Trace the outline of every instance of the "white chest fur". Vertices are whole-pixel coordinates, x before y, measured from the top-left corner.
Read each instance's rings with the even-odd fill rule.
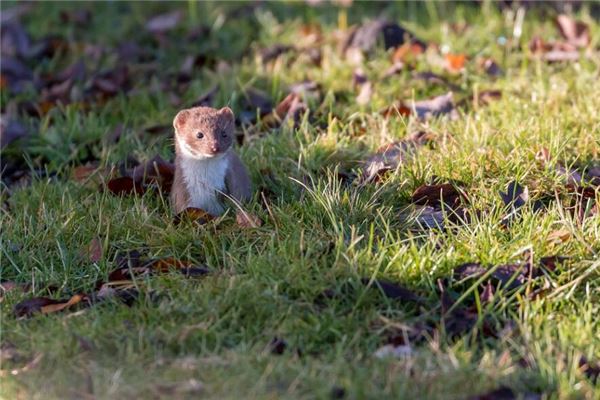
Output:
[[[216,159],[210,158],[200,160],[184,156],[181,161],[181,165],[183,174],[183,178],[189,193],[189,206],[202,209],[213,215],[222,215],[224,208],[218,197],[219,192],[225,191],[225,177],[229,163],[229,157],[225,156]]]

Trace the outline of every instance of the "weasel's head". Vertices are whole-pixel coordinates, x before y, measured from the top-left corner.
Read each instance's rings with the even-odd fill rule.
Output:
[[[229,107],[218,109],[207,107],[194,107],[196,108],[185,109],[179,112],[176,116],[173,122],[175,130],[175,138],[179,148],[186,156],[197,159],[217,158],[223,156],[232,145],[234,133],[234,115],[232,111]]]

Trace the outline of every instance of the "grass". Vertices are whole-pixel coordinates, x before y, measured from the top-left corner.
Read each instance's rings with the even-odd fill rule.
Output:
[[[26,120],[38,133],[25,145],[3,149],[3,158],[23,154],[31,166],[58,172],[54,178],[37,178],[23,188],[11,188],[10,209],[2,209],[1,279],[33,284],[33,294],[47,295],[46,284],[59,286],[53,298],[90,290],[114,268],[117,251],[144,249],[151,257],[171,256],[208,265],[215,273],[196,281],[174,274],[139,280],[141,295],[130,308],[114,300],[81,311],[15,319],[13,305],[33,295],[10,290],[0,303],[2,343],[15,345],[22,359],[3,362],[2,370],[18,368],[37,355],[43,357],[35,367],[16,375],[3,375],[0,395],[4,398],[230,398],[329,398],[344,392],[347,398],[425,398],[462,399],[506,385],[519,394],[538,393],[544,398],[600,398],[598,386],[578,368],[580,357],[600,360],[600,276],[599,272],[600,222],[598,214],[580,224],[556,201],[543,213],[526,206],[521,217],[504,230],[501,224],[504,206],[498,193],[513,179],[528,185],[533,196],[564,186],[560,176],[536,162],[535,155],[542,147],[567,164],[598,164],[600,148],[598,56],[568,64],[549,64],[529,57],[527,42],[535,33],[549,39],[558,35],[549,18],[533,10],[526,14],[523,35],[510,52],[497,43],[499,37],[511,38],[513,27],[510,15],[488,4],[478,8],[448,3],[358,5],[346,12],[334,7],[312,8],[299,4],[268,4],[238,19],[226,15],[239,4],[189,3],[168,4],[141,3],[85,4],[95,12],[86,30],[59,23],[59,10],[77,7],[69,3],[38,4],[22,21],[33,37],[58,33],[77,43],[119,44],[125,37],[153,47],[159,72],[147,80],[141,72],[132,73],[135,89],[84,112],[75,105],[56,108],[43,118]],[[171,137],[139,134],[145,126],[170,123],[177,110],[160,84],[170,84],[186,54],[201,51],[231,66],[218,74],[206,68],[196,72],[181,97],[187,105],[217,82],[216,104],[230,104],[238,114],[242,109],[244,88],[255,86],[281,101],[288,85],[308,78],[322,84],[322,101],[310,101],[313,119],[305,118],[296,130],[288,125],[248,141],[237,149],[248,166],[255,187],[271,191],[266,210],[258,196],[247,208],[266,221],[260,229],[238,229],[231,213],[215,224],[174,226],[167,196],[117,197],[69,179],[71,170],[91,152],[104,166],[118,163],[131,154],[142,161],[156,155],[172,158]],[[502,89],[504,98],[484,108],[464,110],[456,122],[440,117],[425,124],[436,138],[380,185],[342,185],[335,171],[354,167],[380,146],[425,127],[413,118],[384,119],[378,111],[399,99],[421,99],[444,93],[446,88],[414,80],[408,71],[387,80],[378,79],[391,63],[382,49],[362,66],[375,85],[374,99],[363,108],[355,103],[352,79],[353,66],[341,58],[331,38],[346,16],[351,25],[383,11],[424,39],[471,56],[465,73],[448,77],[459,86],[458,99],[475,89]],[[436,280],[451,277],[454,267],[469,260],[494,265],[518,261],[527,248],[537,257],[556,254],[570,257],[551,278],[552,293],[538,300],[528,300],[523,291],[498,293],[493,302],[479,311],[501,327],[514,320],[513,334],[498,338],[485,337],[480,324],[456,340],[439,325],[440,296]],[[483,212],[468,224],[444,230],[418,230],[401,217],[415,188],[436,176],[463,182],[471,200],[469,207]],[[263,66],[254,56],[256,50],[278,43],[297,44],[302,23],[320,23],[325,38],[322,67],[285,54],[272,66]],[[413,343],[411,357],[380,360],[373,355],[394,327],[417,324],[424,316],[438,323],[439,332],[424,343]],[[171,7],[187,11],[183,26],[169,37],[171,45],[159,49],[140,27],[150,15]],[[363,277],[386,278],[400,283],[425,297],[424,305],[390,300],[359,283]],[[52,72],[82,56],[80,49],[37,64],[35,72]],[[492,56],[506,72],[495,80],[483,75],[473,60],[479,56]],[[94,264],[81,254],[95,236],[103,241],[103,258]],[[188,29],[200,24],[210,27],[210,37],[192,42],[178,41]],[[117,145],[102,140],[120,122],[127,128]],[[589,23],[596,48],[600,31],[585,7],[577,16]],[[284,355],[272,355],[268,345],[275,336],[288,342]],[[568,229],[571,239],[558,244],[546,239],[556,229]],[[472,303],[475,292],[454,285],[449,290]],[[331,288],[345,294],[320,304],[320,294]],[[443,72],[419,58],[416,70]],[[468,32],[456,34],[449,24],[468,22]],[[118,60],[108,55],[99,64],[108,69]],[[14,99],[3,89],[2,104]],[[36,98],[32,91],[15,99]]]

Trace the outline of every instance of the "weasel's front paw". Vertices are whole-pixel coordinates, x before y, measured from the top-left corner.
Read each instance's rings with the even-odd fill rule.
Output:
[[[263,222],[260,218],[254,215],[244,211],[238,210],[236,216],[236,221],[239,226],[245,228],[256,228],[262,226]]]

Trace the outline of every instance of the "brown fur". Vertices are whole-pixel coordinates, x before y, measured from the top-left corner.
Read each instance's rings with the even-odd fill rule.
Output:
[[[224,156],[228,158],[228,167],[225,178],[226,194],[232,197],[239,202],[243,203],[251,199],[252,195],[251,183],[246,168],[238,156],[230,149],[234,136],[234,116],[232,110],[226,107],[219,110],[208,107],[197,107],[180,111],[174,119],[175,137],[182,139],[187,146],[187,150],[195,156],[212,156],[222,153],[229,152]],[[186,186],[181,169],[181,159],[183,152],[177,139],[175,142],[175,172],[171,195],[171,201],[175,212],[179,213],[189,206],[190,195]],[[203,134],[202,138],[197,137],[198,132]]]

